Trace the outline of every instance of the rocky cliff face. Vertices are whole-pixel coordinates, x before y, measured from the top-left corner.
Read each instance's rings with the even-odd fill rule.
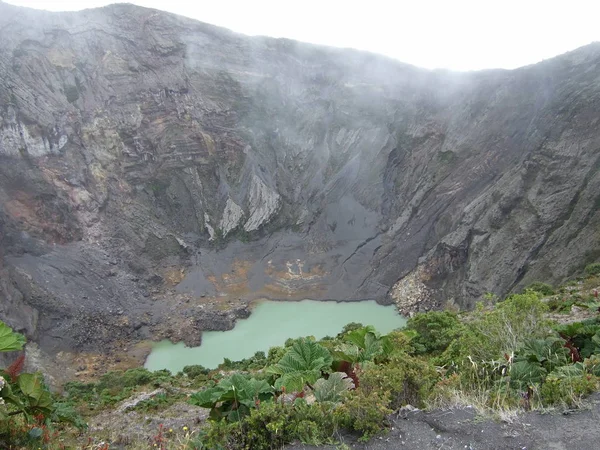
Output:
[[[354,51],[318,47],[280,39],[252,38],[173,15],[125,4],[74,13],[48,13],[0,4],[0,249],[0,317],[38,341],[44,351],[91,350],[159,335],[196,341],[199,330],[229,328],[235,318],[247,314],[245,303],[255,297],[355,300],[369,298],[397,302],[405,312],[453,302],[467,309],[486,291],[502,295],[533,280],[559,281],[600,255],[600,46],[595,44],[542,63],[516,70],[455,73],[425,71],[383,57]]]

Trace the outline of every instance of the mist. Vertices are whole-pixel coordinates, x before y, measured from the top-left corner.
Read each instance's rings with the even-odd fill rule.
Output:
[[[600,11],[600,6],[592,0],[576,0],[568,3],[533,0],[525,2],[510,0],[499,2],[479,2],[471,0],[442,1],[438,0],[390,2],[378,0],[365,3],[334,0],[325,2],[309,0],[299,3],[286,3],[285,7],[273,0],[260,0],[249,3],[236,0],[196,4],[181,0],[134,0],[134,4],[167,11],[230,29],[248,35],[264,35],[344,48],[348,47],[385,55],[406,63],[430,69],[440,68],[463,71],[497,68],[511,69],[539,62],[600,39],[595,19]],[[98,7],[113,3],[106,0],[8,0],[10,4],[57,11]]]

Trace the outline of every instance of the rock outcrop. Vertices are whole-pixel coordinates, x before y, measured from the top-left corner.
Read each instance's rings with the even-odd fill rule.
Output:
[[[309,45],[282,39],[248,37],[181,17],[130,5],[118,5],[73,13],[50,13],[0,4],[0,247],[2,251],[0,274],[0,318],[39,342],[43,350],[100,349],[118,342],[180,333],[189,336],[220,321],[205,319],[230,308],[222,322],[248,313],[243,302],[258,297],[397,301],[406,311],[440,306],[449,301],[467,309],[486,291],[502,295],[535,280],[560,281],[600,255],[600,45],[595,44],[522,69],[459,73],[423,70],[374,54]]]

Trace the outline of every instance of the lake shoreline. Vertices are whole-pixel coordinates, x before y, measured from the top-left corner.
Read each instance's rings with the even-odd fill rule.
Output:
[[[303,299],[291,301],[262,298],[248,303],[249,316],[242,320],[237,320],[232,329],[225,331],[203,331],[200,346],[187,347],[184,342],[173,343],[167,339],[155,344],[145,363],[145,367],[154,370],[165,368],[171,370],[175,367],[180,370],[183,366],[181,362],[175,363],[177,357],[173,353],[185,354],[185,365],[198,364],[217,367],[224,358],[235,360],[243,359],[251,356],[257,351],[267,351],[270,347],[283,345],[286,339],[314,335],[317,339],[339,333],[344,326],[351,322],[357,322],[367,325],[372,325],[383,334],[405,325],[407,319],[400,315],[394,305],[382,305],[374,300],[358,301],[330,301]]]
[[[395,305],[394,301],[387,299],[376,298],[354,299],[343,300],[337,299],[323,299],[303,298],[295,297],[286,299],[278,297],[272,298],[267,296],[263,296],[250,300],[248,303],[248,309],[252,310],[255,305],[266,301],[286,303],[289,302],[296,302],[309,301],[341,304],[348,303],[374,302],[382,306],[386,306]]]

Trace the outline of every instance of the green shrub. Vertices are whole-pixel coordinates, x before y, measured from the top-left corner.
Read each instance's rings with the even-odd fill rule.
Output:
[[[226,371],[229,371],[237,369],[239,365],[235,362],[228,358],[224,358],[223,363],[221,363],[218,367],[218,369]]]
[[[262,369],[268,365],[268,359],[263,351],[257,351],[252,357],[243,359],[238,361],[233,361],[228,358],[224,358],[224,361],[218,367],[218,369],[229,371],[234,370],[242,371],[246,371],[257,370]]]
[[[103,407],[108,406],[112,406],[122,401],[131,396],[133,392],[133,388],[123,388],[119,390],[113,389],[115,390],[104,389],[98,393],[99,406]]]
[[[207,369],[203,366],[201,365],[188,365],[183,368],[183,372],[188,378],[193,379],[197,378],[198,377],[207,375],[209,373],[209,369]]]
[[[438,374],[431,362],[415,357],[399,354],[392,357],[389,363],[381,365],[369,365],[359,372],[360,389],[368,393],[385,392],[389,395],[390,402],[388,406],[395,410],[400,407],[407,404],[421,407],[438,379]]]
[[[592,276],[600,275],[600,262],[596,262],[598,263],[593,263],[586,266],[584,270],[587,275]]]
[[[160,393],[146,400],[141,401],[132,409],[139,411],[150,411],[154,412],[165,409],[175,403],[183,397],[173,392],[169,392],[167,393]]]
[[[275,346],[277,347],[271,347],[268,352],[267,359],[267,366],[273,365],[277,363],[284,356],[287,351],[287,349],[283,347],[279,346]]]
[[[390,393],[382,391],[370,391],[360,388],[349,393],[343,405],[334,412],[341,426],[360,432],[362,435],[362,439],[365,440],[381,432],[387,428],[387,417],[392,411],[388,406],[390,403]]]
[[[597,389],[598,382],[598,378],[592,375],[587,374],[578,376],[559,378],[550,375],[543,384],[540,391],[541,400],[544,405],[562,405],[568,407],[572,407],[577,406],[583,397],[592,393]]]
[[[254,370],[258,370],[263,368],[267,366],[268,362],[267,357],[263,351],[258,351],[250,358],[250,362],[248,366],[248,369]]]
[[[146,385],[152,382],[155,377],[155,373],[153,373],[144,368],[134,368],[126,371],[123,375],[122,380],[123,386],[128,387],[134,387],[139,386]]]
[[[299,398],[294,401],[292,409],[293,413],[292,418],[292,439],[298,439],[306,444],[319,445],[332,442],[340,427],[338,418],[334,413],[337,408],[334,404],[326,402],[324,403],[319,402],[308,405],[304,399]]]
[[[63,422],[64,423],[69,423],[73,425],[77,428],[81,430],[87,428],[87,424],[80,415],[71,405],[64,402],[54,402],[54,409],[50,416],[50,421],[57,423]]]
[[[262,402],[259,408],[253,410],[239,422],[231,423],[223,421],[211,422],[206,430],[202,440],[204,448],[229,449],[267,450],[280,448],[296,439],[306,444],[319,445],[333,442],[333,438],[338,429],[338,416],[334,414],[333,405],[325,403],[317,403],[309,405],[302,399],[297,399],[293,404],[276,401]]]
[[[570,312],[572,306],[575,302],[573,298],[556,297],[552,297],[548,300],[547,304],[550,311],[565,313]]]
[[[536,292],[537,292],[545,296],[555,295],[555,291],[554,288],[550,285],[545,283],[539,282],[533,282],[533,283],[529,285],[526,289],[526,290],[530,290]]]
[[[391,332],[387,335],[390,345],[395,353],[402,353],[411,355],[417,353],[417,349],[414,343],[415,338],[419,335],[416,331],[405,329],[400,330],[395,330]],[[418,345],[419,349],[423,346]]]
[[[463,327],[456,314],[448,311],[434,311],[425,313],[418,314],[408,320],[406,327],[407,330],[413,330],[418,333],[412,342],[418,353],[433,354],[439,354],[443,352],[453,340],[457,338],[463,331]]]
[[[542,302],[538,293],[529,291],[523,294],[516,294],[497,304],[492,308],[485,308],[480,304],[471,315],[470,319],[465,325],[465,331],[454,341],[450,344],[439,361],[447,364],[472,364],[466,359],[470,357],[474,362],[497,360],[514,353],[528,340],[546,337],[551,330],[551,323],[544,315],[548,308],[546,304]]]
[[[168,370],[162,370],[151,372],[144,368],[136,368],[125,371],[112,371],[102,375],[97,383],[90,383],[70,382],[66,383],[64,387],[69,403],[83,405],[91,410],[101,407],[113,405],[129,397],[135,390],[139,386],[151,385],[155,387],[172,384],[176,379]]]
[[[593,355],[586,359],[585,359],[583,363],[587,373],[589,373],[597,377],[600,377],[600,355]]]
[[[242,427],[242,422],[237,422],[231,423],[224,421],[217,421],[215,422],[209,422],[205,429],[204,428],[200,438],[201,440],[203,449],[215,449],[224,450],[245,449],[246,447],[242,445],[244,438],[244,433]]]
[[[265,402],[258,410],[253,410],[250,416],[246,418],[242,424],[244,431],[244,448],[253,449],[264,449],[281,448],[293,439],[293,428],[294,424],[293,415],[293,407],[279,402]]]
[[[64,385],[64,389],[67,395],[68,399],[77,402],[79,401],[88,402],[91,400],[95,393],[95,383],[83,383],[76,381],[71,381],[73,382],[68,382]]]

